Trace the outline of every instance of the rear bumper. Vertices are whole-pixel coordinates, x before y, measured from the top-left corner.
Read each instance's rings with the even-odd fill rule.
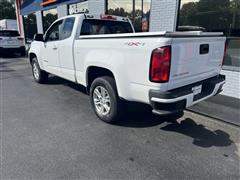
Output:
[[[22,47],[14,48],[6,48],[0,47],[0,53],[21,53],[26,51],[25,48],[25,46],[20,46]]]
[[[222,88],[225,82],[225,77],[224,75],[220,75],[215,77],[211,78],[192,84],[165,92],[161,92],[154,90],[150,90],[149,93],[150,102],[153,109],[153,113],[161,115],[166,115],[176,113],[182,111],[186,108],[215,95],[219,94],[222,90]],[[202,85],[202,90],[200,94],[194,95],[192,88],[195,87],[199,86]]]

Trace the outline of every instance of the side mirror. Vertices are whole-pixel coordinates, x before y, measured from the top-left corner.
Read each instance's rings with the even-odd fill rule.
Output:
[[[35,34],[34,36],[34,40],[37,41],[42,41],[43,42],[44,41],[43,34]]]

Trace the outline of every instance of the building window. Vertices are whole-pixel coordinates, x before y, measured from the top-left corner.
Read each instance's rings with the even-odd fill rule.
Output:
[[[236,71],[240,71],[240,37],[227,37],[227,46],[225,59],[223,65],[223,69],[228,70]]]
[[[111,14],[114,15],[127,17],[131,19],[134,19],[132,18],[133,16],[133,1],[131,0],[108,0],[108,7],[107,14]]]
[[[150,10],[151,0],[135,0],[135,16],[134,27],[135,25],[136,32],[149,31],[149,26]]]
[[[89,13],[88,6],[88,1],[86,0],[80,0],[80,1],[79,3],[71,4],[68,5],[68,13],[69,15],[74,14],[85,13]]]
[[[46,31],[54,21],[58,18],[57,15],[57,10],[56,8],[54,9],[46,10],[42,12],[43,22],[43,29],[45,33]]]
[[[207,0],[181,0],[180,7],[177,30],[181,31],[194,30],[199,30],[211,32],[223,32],[227,37],[227,53],[226,58],[224,62],[224,68],[234,67],[239,70],[240,66],[240,50],[239,52],[240,46],[240,0],[223,0],[219,1]]]
[[[23,16],[24,30],[25,39],[26,43],[31,43],[35,34],[37,33],[36,15],[33,13],[28,15]]]
[[[149,22],[150,8],[151,0],[108,0],[108,7],[107,14],[109,14],[126,17],[130,18],[134,26],[136,32],[149,31]]]

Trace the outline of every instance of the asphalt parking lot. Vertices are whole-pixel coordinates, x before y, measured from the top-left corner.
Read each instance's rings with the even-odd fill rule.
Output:
[[[0,58],[0,84],[1,136],[1,179],[240,179],[240,161],[239,142],[234,141],[228,131],[223,129],[205,127],[197,121],[196,116],[184,116],[180,121],[176,121],[151,115],[145,112],[144,108],[134,105],[129,105],[130,113],[119,124],[111,125],[102,122],[95,116],[91,108],[89,98],[82,87],[54,76],[50,77],[48,84],[42,85],[35,83],[32,77],[30,66],[24,58],[13,57],[15,58]]]

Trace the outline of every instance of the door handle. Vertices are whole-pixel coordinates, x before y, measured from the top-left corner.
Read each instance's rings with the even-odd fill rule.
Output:
[[[209,52],[209,44],[201,44],[200,47],[200,54],[208,54]]]
[[[58,48],[58,47],[54,45],[52,49],[55,50],[59,49]]]

